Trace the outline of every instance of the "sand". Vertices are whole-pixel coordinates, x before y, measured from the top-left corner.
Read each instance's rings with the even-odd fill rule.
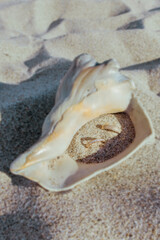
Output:
[[[91,121],[86,124],[75,134],[69,147],[67,150],[68,154],[76,161],[87,164],[104,162],[120,153],[128,147],[133,141],[135,137],[135,130],[132,122],[128,114],[124,113],[119,113],[115,114],[109,114],[103,115]],[[97,126],[106,125],[111,126],[117,130],[117,132],[102,130]]]
[[[160,236],[160,150],[160,35],[160,2],[156,0],[81,0],[27,0],[0,0],[0,183],[0,240],[20,240],[24,239],[35,240],[41,239],[60,240],[94,239],[99,240],[158,240]],[[35,183],[21,177],[12,175],[9,171],[9,165],[20,153],[24,151],[36,141],[40,135],[41,127],[45,117],[53,106],[55,93],[60,80],[68,69],[74,57],[84,52],[89,53],[99,62],[112,58],[116,58],[121,67],[121,72],[133,80],[136,86],[135,95],[139,99],[151,118],[155,133],[155,142],[140,149],[131,157],[121,164],[113,169],[103,173],[65,193],[52,193],[45,190]]]

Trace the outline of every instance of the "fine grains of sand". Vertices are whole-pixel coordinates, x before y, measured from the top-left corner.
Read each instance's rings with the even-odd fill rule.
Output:
[[[103,162],[115,156],[119,153],[123,151],[133,140],[135,136],[134,126],[133,125],[128,114],[124,113],[120,113],[114,114],[103,115],[93,120],[86,124],[77,132],[72,141],[68,149],[69,155],[75,160],[85,163],[96,163]],[[102,125],[104,124],[111,125],[115,127],[119,130],[119,134],[112,131],[103,130],[97,127],[98,125]],[[87,139],[88,137],[88,142],[93,142],[89,147],[85,147],[82,143],[82,139]],[[101,141],[95,141],[99,139]]]

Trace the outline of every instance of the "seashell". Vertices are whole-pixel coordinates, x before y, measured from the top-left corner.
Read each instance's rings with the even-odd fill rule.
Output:
[[[55,104],[53,108],[46,118],[43,125],[40,139],[30,148],[16,159],[10,166],[10,171],[15,174],[21,175],[38,183],[45,188],[51,191],[62,191],[70,189],[79,183],[88,179],[114,166],[127,158],[132,154],[143,144],[149,139],[153,138],[153,130],[149,119],[146,113],[140,104],[133,96],[132,92],[134,88],[134,83],[124,76],[119,71],[119,66],[116,60],[109,60],[99,64],[89,54],[83,54],[76,57],[67,73],[61,81],[56,95]],[[87,123],[99,117],[104,114],[112,114],[125,111],[129,115],[134,125],[136,134],[132,143],[122,152],[110,159],[100,163],[86,164],[76,160],[67,151],[76,133]],[[91,142],[87,143],[87,147],[101,142],[104,144],[103,137],[98,140],[94,137]],[[113,131],[115,135],[121,132],[112,124],[108,126],[109,131]],[[103,127],[100,128],[99,131],[103,131]],[[104,129],[107,130],[106,124]]]

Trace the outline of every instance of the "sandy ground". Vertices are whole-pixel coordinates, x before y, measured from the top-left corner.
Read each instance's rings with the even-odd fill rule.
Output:
[[[0,240],[36,240],[40,239],[59,240],[76,240],[80,239],[113,240],[156,240],[160,239],[160,153],[160,34],[160,0],[84,0],[80,1],[76,0],[0,0],[0,183]],[[113,169],[103,173],[65,193],[52,193],[45,190],[35,183],[21,177],[10,175],[9,166],[15,157],[32,145],[40,135],[41,127],[45,117],[54,104],[54,97],[59,81],[67,71],[74,57],[84,52],[89,53],[99,62],[112,58],[116,58],[120,64],[122,73],[133,80],[137,88],[135,94],[141,101],[149,115],[153,124],[155,132],[155,142],[142,148],[126,161]]]

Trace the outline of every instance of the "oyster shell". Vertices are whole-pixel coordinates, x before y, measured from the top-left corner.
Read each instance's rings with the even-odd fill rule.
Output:
[[[10,169],[12,173],[24,176],[38,183],[45,188],[52,191],[60,191],[70,189],[80,182],[90,178],[95,175],[111,167],[127,157],[136,150],[137,147],[142,143],[144,139],[151,135],[152,131],[151,125],[146,114],[137,102],[132,96],[132,90],[135,88],[133,82],[128,79],[119,72],[119,64],[114,60],[109,60],[103,63],[99,64],[88,54],[83,54],[75,58],[72,65],[67,73],[61,81],[56,95],[55,104],[53,108],[46,118],[43,125],[40,139],[32,147],[22,154],[11,164]],[[131,145],[124,151],[115,157],[102,163],[86,165],[74,160],[67,154],[67,150],[76,132],[85,124],[93,119],[98,117],[103,114],[127,111],[135,125],[136,135],[135,139]],[[140,126],[142,119],[145,123],[145,129]]]

